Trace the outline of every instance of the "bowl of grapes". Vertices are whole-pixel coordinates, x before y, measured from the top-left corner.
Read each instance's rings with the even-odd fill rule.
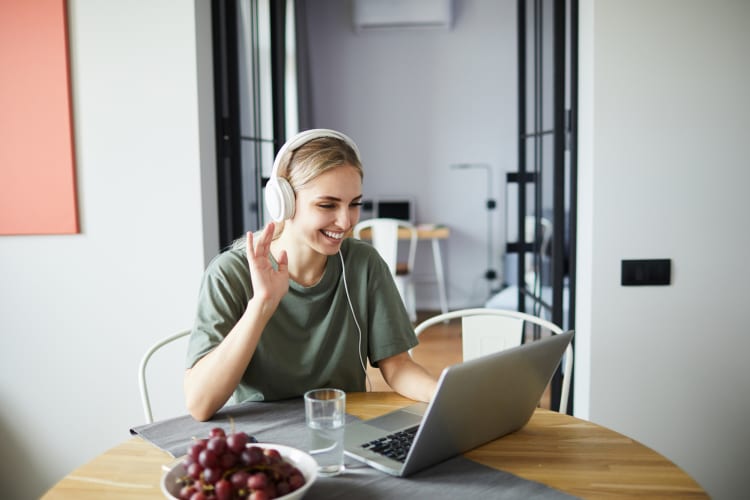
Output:
[[[161,488],[166,498],[180,500],[221,500],[230,499],[267,500],[271,499],[286,500],[302,499],[317,477],[317,462],[306,452],[284,445],[269,443],[258,443],[244,432],[227,433],[218,427],[211,430],[206,438],[194,439],[187,448],[186,455],[170,466],[162,477]]]

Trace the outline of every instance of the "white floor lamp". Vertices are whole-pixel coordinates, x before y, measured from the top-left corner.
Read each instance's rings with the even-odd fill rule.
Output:
[[[449,166],[453,169],[480,169],[485,170],[487,178],[486,177],[487,195],[486,201],[487,219],[487,269],[485,273],[485,277],[490,287],[490,295],[496,291],[492,285],[497,279],[497,272],[494,266],[494,243],[492,227],[492,213],[495,209],[497,205],[495,200],[492,195],[493,184],[492,183],[492,168],[490,164],[484,163],[459,163]]]

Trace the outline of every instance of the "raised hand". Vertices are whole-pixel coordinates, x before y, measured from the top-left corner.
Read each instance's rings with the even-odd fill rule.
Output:
[[[275,224],[271,221],[263,230],[255,242],[251,231],[247,233],[247,256],[253,289],[254,297],[262,301],[268,301],[275,308],[288,290],[289,282],[288,261],[285,249],[276,258],[279,269],[274,269],[269,258]]]

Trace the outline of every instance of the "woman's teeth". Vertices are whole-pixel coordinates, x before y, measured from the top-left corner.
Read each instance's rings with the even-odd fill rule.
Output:
[[[344,233],[337,233],[326,231],[322,231],[324,232],[322,233],[331,238],[338,239],[342,239],[344,235]]]

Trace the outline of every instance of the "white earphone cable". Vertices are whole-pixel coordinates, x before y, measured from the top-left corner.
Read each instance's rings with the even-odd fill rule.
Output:
[[[340,258],[342,267],[342,275],[346,297],[358,332],[358,353],[361,366],[365,375],[369,391],[372,392],[372,384],[367,371],[362,354],[362,331],[357,319],[356,315],[349,293],[346,278],[346,271],[343,256],[340,249],[338,253]]]

